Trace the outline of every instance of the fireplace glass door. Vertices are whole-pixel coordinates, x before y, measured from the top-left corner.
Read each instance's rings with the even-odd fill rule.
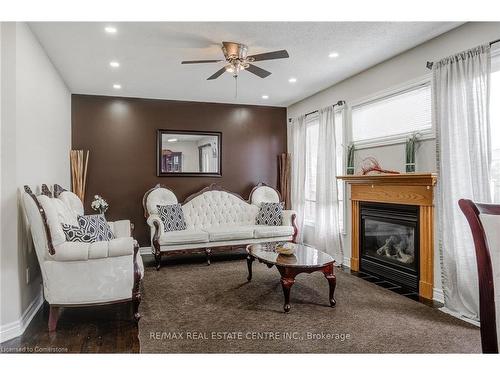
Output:
[[[365,218],[364,223],[365,237],[364,255],[369,258],[375,258],[381,261],[391,263],[406,268],[415,269],[415,226],[410,223],[406,224],[399,222],[391,222],[377,218]]]
[[[399,205],[362,203],[361,210],[360,266],[362,270],[377,274],[378,276],[404,284],[413,289],[417,286],[419,263],[419,246],[418,207]]]

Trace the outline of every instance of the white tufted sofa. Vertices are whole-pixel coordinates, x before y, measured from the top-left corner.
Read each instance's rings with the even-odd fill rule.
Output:
[[[49,332],[56,329],[60,307],[71,307],[97,305],[132,301],[134,306],[134,318],[139,319],[138,307],[140,300],[139,284],[143,274],[143,264],[138,252],[138,244],[131,236],[130,220],[123,220],[109,223],[116,238],[112,240],[89,243],[77,242],[67,242],[60,223],[78,225],[77,215],[83,215],[83,204],[75,194],[65,190],[56,185],[53,196],[47,186],[42,185],[42,194],[35,196],[28,186],[24,186],[23,204],[41,271],[43,282],[44,298],[50,304],[49,321]]]
[[[151,230],[151,236],[152,252],[155,257],[157,269],[161,266],[161,254],[185,253],[198,250],[206,252],[208,265],[210,263],[211,248],[227,246],[240,246],[254,243],[278,241],[294,241],[297,235],[297,228],[295,224],[295,212],[290,210],[283,210],[283,226],[277,226],[255,225],[256,217],[259,211],[260,204],[264,202],[280,202],[280,197],[277,191],[261,183],[253,189],[248,202],[236,194],[224,190],[214,184],[187,198],[182,207],[187,227],[185,230],[165,232],[157,210],[157,205],[167,205],[179,203],[173,192],[165,187],[158,185],[146,193],[143,199],[143,204],[146,218]]]

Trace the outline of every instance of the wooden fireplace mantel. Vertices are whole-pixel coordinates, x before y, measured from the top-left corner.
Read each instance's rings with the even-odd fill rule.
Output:
[[[390,174],[337,176],[337,179],[341,179],[351,184],[351,206],[352,210],[351,245],[351,269],[359,272],[360,236],[360,202],[374,202],[413,205],[419,206],[420,238],[420,270],[419,295],[428,299],[433,299],[434,239],[434,208],[433,201],[434,187],[437,181],[437,173],[413,173],[411,174]]]

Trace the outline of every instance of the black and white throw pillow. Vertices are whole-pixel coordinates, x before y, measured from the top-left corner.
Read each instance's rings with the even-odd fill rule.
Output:
[[[158,213],[163,223],[164,229],[165,232],[181,230],[186,230],[186,224],[181,204],[175,204],[162,206],[157,204]]]
[[[105,218],[103,214],[97,214],[95,215],[86,215],[78,216],[78,221],[80,228],[87,232],[91,233],[96,235],[97,241],[109,241],[116,238],[115,237],[110,227]]]
[[[95,233],[88,232],[78,226],[74,226],[69,224],[62,223],[62,228],[65,235],[67,241],[73,242],[77,242],[92,243],[97,241],[97,237]]]
[[[282,219],[283,203],[265,203],[265,202],[261,204],[259,212],[256,219],[256,224],[259,225],[278,226],[282,225]]]

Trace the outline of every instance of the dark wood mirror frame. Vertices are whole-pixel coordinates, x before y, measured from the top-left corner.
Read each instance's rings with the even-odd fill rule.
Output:
[[[175,176],[180,177],[222,177],[222,132],[208,131],[193,131],[169,129],[157,129],[157,157],[156,159],[157,177],[171,177]],[[218,159],[217,163],[218,168],[218,172],[162,172],[161,166],[162,164],[162,136],[166,134],[171,135],[195,135],[211,137],[217,137],[217,143]]]

